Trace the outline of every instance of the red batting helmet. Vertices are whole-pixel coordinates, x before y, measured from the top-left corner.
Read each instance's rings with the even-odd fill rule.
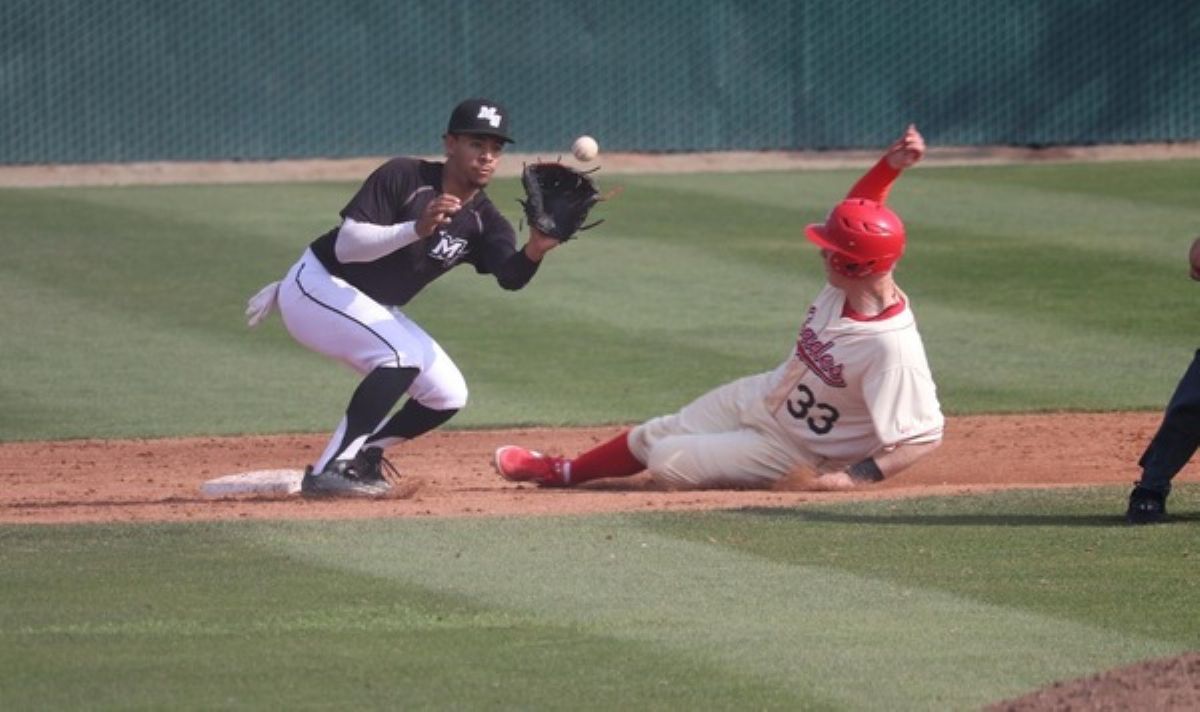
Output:
[[[848,277],[856,278],[889,271],[902,256],[906,243],[905,228],[899,217],[883,204],[868,199],[854,198],[843,200],[832,209],[824,224],[810,224],[805,229],[805,234],[810,241],[830,252],[830,265],[838,273]]]

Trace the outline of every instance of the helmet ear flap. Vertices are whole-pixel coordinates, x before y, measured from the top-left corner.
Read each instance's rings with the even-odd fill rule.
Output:
[[[878,261],[874,259],[860,262],[852,261],[850,257],[842,253],[835,252],[831,252],[829,257],[831,266],[835,271],[844,276],[854,278],[864,277],[875,272]]]

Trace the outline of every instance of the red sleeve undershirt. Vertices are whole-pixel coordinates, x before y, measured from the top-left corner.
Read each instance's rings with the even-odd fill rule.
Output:
[[[882,204],[886,202],[886,198],[896,178],[900,175],[900,171],[890,166],[885,158],[881,158],[870,170],[857,181],[847,194],[847,198],[859,198],[872,200]]]

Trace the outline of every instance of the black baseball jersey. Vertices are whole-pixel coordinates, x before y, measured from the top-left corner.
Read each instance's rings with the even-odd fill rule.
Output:
[[[516,235],[512,226],[499,212],[484,191],[480,191],[453,216],[451,223],[439,227],[430,235],[371,262],[340,263],[334,250],[339,228],[334,228],[314,241],[310,248],[330,273],[344,279],[381,304],[401,307],[431,282],[462,262],[472,264],[479,274],[494,274],[501,286],[507,289],[521,289],[532,277],[539,266],[516,247]],[[383,164],[368,177],[340,214],[355,221],[380,225],[391,225],[418,220],[427,204],[442,192],[443,163],[400,157]]]

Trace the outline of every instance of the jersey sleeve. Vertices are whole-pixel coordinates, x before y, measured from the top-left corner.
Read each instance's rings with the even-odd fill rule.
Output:
[[[928,370],[909,366],[899,366],[882,372],[864,381],[864,395],[871,418],[880,441],[887,447],[903,444],[915,444],[933,442],[941,439],[944,425],[944,419],[936,393],[936,387]]]
[[[398,158],[382,165],[369,175],[341,212],[342,218],[350,218],[358,222],[379,225],[391,225],[401,222],[400,211],[416,187],[417,183],[415,162]]]
[[[858,198],[872,200],[879,203],[885,203],[889,192],[895,181],[900,176],[900,171],[892,167],[887,163],[886,158],[881,158],[872,168],[857,181],[847,194],[848,199]]]
[[[482,224],[482,248],[480,256],[475,262],[476,271],[481,274],[493,274],[503,288],[513,290],[521,289],[531,280],[538,268],[539,264],[529,259],[522,250],[516,248],[516,234],[510,222],[489,201],[480,208],[480,217]]]

